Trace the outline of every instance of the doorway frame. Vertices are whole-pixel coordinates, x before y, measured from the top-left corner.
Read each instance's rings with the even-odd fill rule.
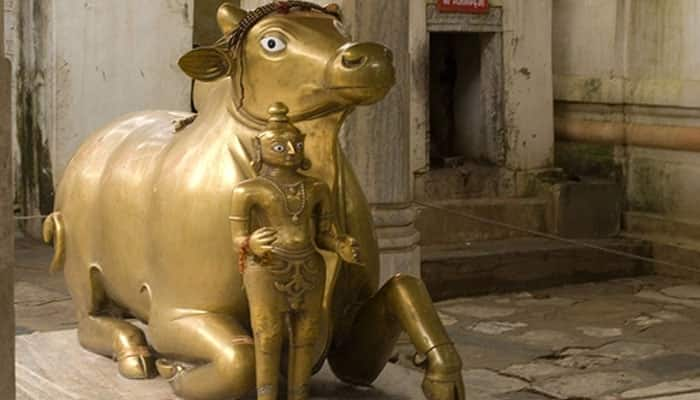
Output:
[[[429,148],[430,144],[430,86],[430,33],[492,33],[492,35],[481,35],[481,75],[482,129],[491,132],[493,139],[489,146],[495,152],[491,161],[498,166],[504,166],[506,162],[506,135],[504,112],[504,71],[503,48],[503,7],[493,5],[486,14],[443,13],[438,11],[436,5],[420,1],[411,3],[411,22],[413,26],[409,40],[411,59],[411,143],[410,166],[413,174],[412,187],[415,198],[420,199],[424,197],[424,177],[430,170]]]

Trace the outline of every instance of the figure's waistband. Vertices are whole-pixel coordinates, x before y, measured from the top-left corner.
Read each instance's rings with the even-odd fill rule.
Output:
[[[273,247],[270,252],[274,255],[287,260],[303,260],[309,258],[317,253],[316,249],[312,246],[311,246],[300,249],[289,249],[278,247]]]

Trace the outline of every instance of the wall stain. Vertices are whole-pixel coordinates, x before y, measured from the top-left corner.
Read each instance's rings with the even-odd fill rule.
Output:
[[[583,90],[584,92],[582,96],[585,101],[593,101],[600,98],[600,94],[602,83],[599,78],[592,78],[586,79],[583,83]]]
[[[528,68],[524,67],[521,68],[517,71],[522,74],[527,78],[525,79],[530,79],[531,75],[531,73]]]
[[[20,11],[25,14],[29,13],[31,18],[20,18],[20,24],[31,21],[33,31],[25,38],[27,32],[21,25],[19,31],[19,42],[26,44],[20,49],[16,76],[17,82],[16,118],[17,124],[16,138],[20,157],[16,173],[15,202],[19,208],[19,212],[24,215],[31,215],[36,213],[47,214],[53,210],[54,194],[52,169],[48,141],[43,139],[41,94],[45,87],[45,77],[40,66],[42,49],[47,45],[43,42],[48,36],[41,30],[47,25],[42,23],[46,15],[42,0],[24,4]],[[36,52],[34,57],[29,57],[28,51]]]

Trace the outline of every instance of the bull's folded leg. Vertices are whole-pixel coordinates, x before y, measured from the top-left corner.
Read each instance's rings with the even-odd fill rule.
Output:
[[[128,379],[143,379],[155,376],[155,370],[152,356],[147,346],[145,337],[142,331],[124,320],[110,317],[85,315],[79,319],[78,332],[79,340],[82,346],[91,351],[111,357],[117,361],[120,374]]]
[[[71,288],[83,287],[81,291],[72,290],[72,296],[77,309],[79,343],[85,348],[96,353],[111,357],[117,361],[120,374],[128,379],[143,379],[155,376],[155,369],[152,356],[149,350],[145,336],[141,330],[123,319],[102,315],[105,307],[109,302],[104,290],[100,268],[96,265],[90,265],[86,274],[78,273],[66,276]]]
[[[343,336],[344,340],[340,343],[336,343],[329,353],[328,360],[333,371],[340,379],[355,384],[370,384],[379,374],[392,354],[395,343],[402,329],[407,332],[418,353],[426,355],[426,373],[422,389],[429,400],[464,400],[464,389],[461,374],[461,360],[449,338],[433,306],[428,293],[422,281],[412,276],[397,275],[390,280],[359,310],[351,332]]]
[[[188,400],[238,399],[255,387],[255,357],[253,339],[240,325],[229,316],[210,313],[203,313],[167,321],[151,320],[149,326],[151,342],[156,350],[170,359],[192,361],[196,366],[187,368],[171,363],[160,363],[159,370],[172,371],[168,379],[177,395]]]

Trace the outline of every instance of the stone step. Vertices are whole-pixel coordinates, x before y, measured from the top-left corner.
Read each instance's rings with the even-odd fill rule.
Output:
[[[644,235],[625,232],[624,236],[631,239],[638,240],[643,240],[649,243],[652,255],[655,260],[672,264],[654,263],[653,270],[655,274],[687,279],[693,281],[700,281],[700,243],[688,241],[680,241],[671,236],[656,234],[646,234]]]
[[[461,165],[442,168],[435,168],[425,172],[419,179],[423,188],[424,195],[423,199],[429,201],[439,201],[445,199],[458,199],[492,197],[512,197],[516,194],[515,181],[515,171],[490,165],[484,165],[471,162],[465,162]]]
[[[462,245],[475,241],[501,239],[526,236],[528,234],[488,224],[479,222],[438,209],[427,207],[419,207],[415,225],[421,236],[421,246],[428,246],[442,244],[453,244]],[[542,232],[547,230],[546,218],[547,206],[546,200],[535,198],[485,198],[481,199],[432,201],[427,203],[483,218],[506,223],[519,227]]]
[[[622,189],[620,184],[611,180],[592,179],[586,178],[579,181],[573,181],[563,182],[552,185],[550,189],[551,197],[551,231],[557,235],[569,238],[610,238],[619,236],[622,210]]]
[[[580,245],[569,244],[540,238],[512,238],[510,239],[472,242],[468,245],[434,245],[422,247],[422,277],[435,301],[459,297],[499,292],[539,289],[559,285],[604,280],[621,277],[641,275],[652,273],[653,267],[647,262],[608,253]],[[606,248],[647,257],[651,255],[650,245],[644,241],[624,238],[587,240],[586,243]]]
[[[640,212],[629,211],[624,213],[624,228],[627,233],[641,237],[652,236],[657,237],[663,241],[671,243],[677,242],[690,244],[700,246],[700,221],[696,220],[674,218],[667,215],[663,215]]]
[[[656,214],[631,211],[624,213],[624,224],[625,230],[622,234],[626,237],[638,240],[644,240],[650,243],[652,253],[655,259],[677,265],[667,265],[659,263],[654,265],[654,270],[656,274],[685,278],[693,280],[700,279],[700,221],[696,220],[675,218]]]

